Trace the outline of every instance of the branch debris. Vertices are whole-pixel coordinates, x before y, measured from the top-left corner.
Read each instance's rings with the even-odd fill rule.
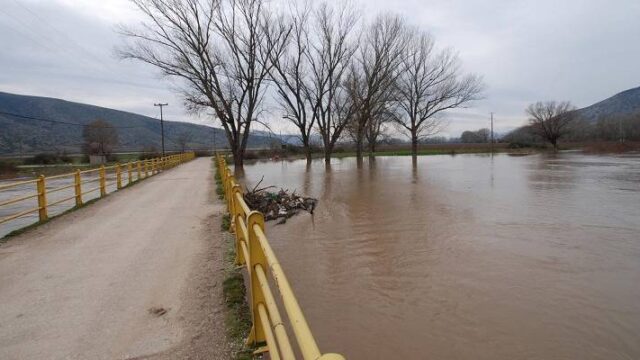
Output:
[[[262,178],[251,191],[248,188],[244,195],[244,200],[250,208],[264,213],[265,221],[275,220],[279,219],[278,224],[283,224],[289,218],[297,214],[301,211],[306,211],[312,214],[317,204],[318,200],[310,197],[303,197],[296,194],[295,191],[290,194],[288,190],[282,189],[277,192],[266,191],[276,187],[272,186],[258,188],[262,181]]]

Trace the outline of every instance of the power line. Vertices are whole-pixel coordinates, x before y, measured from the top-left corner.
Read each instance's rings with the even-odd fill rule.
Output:
[[[92,126],[89,124],[83,124],[64,121],[44,118],[25,115],[2,111],[0,111],[0,115],[4,115],[9,116],[20,118],[40,121],[52,123],[68,125],[85,127],[86,126]],[[125,129],[138,128],[143,128],[147,126],[110,126],[113,128]]]

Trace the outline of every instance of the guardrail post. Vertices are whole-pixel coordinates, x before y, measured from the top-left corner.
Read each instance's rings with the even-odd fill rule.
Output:
[[[100,180],[99,178],[100,188],[100,196],[103,197],[106,195],[106,174],[104,165],[101,165],[99,173]]]
[[[82,204],[82,199],[81,178],[81,174],[80,170],[76,170],[74,177],[75,187],[74,185],[75,191],[75,200],[76,206],[81,206]]]
[[[148,160],[144,160],[144,167],[145,177],[146,179],[149,175],[149,171]]]
[[[40,175],[37,182],[38,203],[39,211],[39,220],[44,221],[48,219],[47,205],[46,192],[46,184],[44,175]]]
[[[242,191],[240,185],[236,185],[232,187],[231,196],[232,200],[231,203],[231,207],[229,208],[230,218],[230,231],[236,234],[236,264],[240,265],[245,263],[246,259],[244,259],[238,235],[241,231],[238,231],[238,217],[241,216],[240,213],[241,206],[238,204],[236,204],[236,194],[239,194],[242,198]],[[245,214],[246,217],[249,214]]]
[[[122,182],[120,165],[118,164],[115,165],[116,177],[116,181],[117,189],[121,189],[122,187]]]
[[[254,229],[254,225],[264,229],[264,217],[262,213],[256,211],[252,211],[247,217],[247,224],[249,236],[248,246],[249,252],[249,259],[247,259],[249,272],[251,291],[251,296],[252,328],[247,342],[253,344],[263,342],[266,340],[265,334],[258,309],[258,304],[265,303],[265,299],[254,269],[256,265],[260,264],[266,273],[268,270],[268,265],[263,251]]]
[[[141,178],[142,171],[141,170],[141,164],[139,160],[135,163],[137,163],[137,176],[136,181],[140,180]]]
[[[128,184],[130,185],[132,182],[132,165],[130,161],[127,165],[128,179]]]

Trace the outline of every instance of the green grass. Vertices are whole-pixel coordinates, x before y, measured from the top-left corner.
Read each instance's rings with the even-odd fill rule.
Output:
[[[234,360],[249,360],[253,359],[253,352],[255,348],[246,346],[245,341],[251,328],[251,314],[249,306],[246,301],[247,295],[242,269],[235,265],[235,247],[234,238],[227,235],[230,225],[230,214],[225,214],[222,219],[221,226],[222,235],[227,241],[227,247],[225,253],[225,279],[223,283],[223,295],[227,311],[225,319],[225,325],[228,337],[236,347],[234,356]],[[219,199],[223,199],[224,192],[216,164],[214,162],[213,166],[215,170],[216,192]]]

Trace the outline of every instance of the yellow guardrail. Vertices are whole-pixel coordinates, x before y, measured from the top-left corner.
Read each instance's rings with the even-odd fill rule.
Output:
[[[46,177],[42,175],[35,179],[16,182],[0,185],[0,193],[12,191],[25,186],[33,186],[33,194],[22,195],[6,199],[0,201],[0,208],[20,203],[32,199],[37,199],[37,206],[25,209],[4,217],[0,218],[0,224],[26,216],[37,212],[39,221],[44,221],[49,218],[48,211],[49,207],[61,204],[75,200],[75,206],[81,206],[83,202],[83,196],[96,191],[100,191],[100,197],[104,197],[107,193],[108,180],[112,181],[111,185],[116,185],[116,191],[123,187],[123,179],[128,185],[190,160],[196,156],[193,152],[184,153],[108,166],[102,166],[98,168],[83,171],[77,170],[71,173]],[[51,202],[47,202],[48,195],[73,188],[73,195],[64,197]],[[69,179],[69,184],[51,189],[47,189],[47,180]],[[95,182],[99,183],[91,189],[83,189],[83,185]]]
[[[231,231],[235,233],[236,263],[240,265],[245,264],[248,272],[250,285],[250,302],[252,317],[252,328],[247,343],[252,344],[267,343],[255,353],[268,352],[272,360],[286,359],[295,359],[293,349],[269,284],[269,274],[278,288],[286,314],[298,345],[300,354],[304,360],[345,360],[342,355],[331,353],[321,354],[291,287],[267,239],[264,229],[264,217],[262,213],[250,209],[244,200],[242,189],[231,173],[224,158],[218,155],[216,158],[218,169],[224,189],[224,193],[231,219]]]

